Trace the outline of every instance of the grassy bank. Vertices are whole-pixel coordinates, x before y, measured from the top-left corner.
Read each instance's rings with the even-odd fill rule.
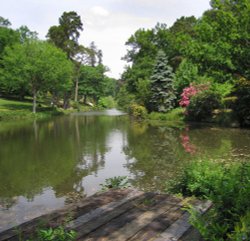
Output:
[[[28,101],[21,101],[2,99],[1,97],[0,102],[0,121],[13,121],[17,120],[36,119],[43,119],[51,117],[57,115],[61,115],[65,113],[65,111],[50,107],[40,103],[37,109],[37,113],[32,113],[32,102]]]
[[[166,122],[171,125],[172,122],[172,126],[182,126],[186,123],[190,122],[187,115],[185,113],[186,109],[178,107],[174,109],[167,113],[165,113],[153,112],[148,115],[148,118],[151,122],[156,123],[157,121]],[[227,110],[221,109],[223,110],[215,110],[212,115],[212,116],[208,118],[205,120],[198,121],[198,122],[203,123],[208,123],[217,125],[225,127],[240,127],[240,126],[236,118],[234,113],[229,109],[225,109]]]
[[[156,125],[166,124],[171,127],[182,127],[185,125],[184,118],[184,109],[182,108],[176,108],[167,113],[153,112],[152,112],[148,115],[148,119],[150,123],[150,124],[154,125],[158,126]]]

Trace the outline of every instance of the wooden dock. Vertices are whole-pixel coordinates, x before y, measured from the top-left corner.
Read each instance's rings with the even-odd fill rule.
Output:
[[[185,201],[181,199],[165,194],[147,193],[132,189],[118,189],[96,194],[81,201],[76,204],[69,205],[61,209],[34,219],[15,227],[0,233],[0,241],[9,240],[21,240],[31,239],[37,229],[50,226],[55,227],[59,225],[66,225],[66,229],[77,231],[77,240],[98,241],[114,240],[115,241],[144,241],[148,240],[163,241],[175,241],[179,240],[184,241],[193,241],[200,240],[198,232],[194,230],[188,222],[189,214],[183,210]],[[211,202],[194,201],[194,206],[199,212],[204,213],[211,207]]]

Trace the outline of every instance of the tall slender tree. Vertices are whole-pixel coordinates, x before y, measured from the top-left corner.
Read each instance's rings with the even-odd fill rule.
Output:
[[[173,83],[174,75],[172,71],[172,67],[168,65],[168,61],[167,57],[164,52],[161,50],[157,53],[156,62],[150,81],[151,79],[151,96],[150,100],[151,106],[151,110],[156,111],[162,112],[166,112],[170,110],[174,107],[174,100],[176,99],[174,87]]]
[[[79,46],[78,40],[80,36],[80,33],[83,29],[83,24],[82,24],[80,16],[75,12],[73,11],[69,11],[71,12],[64,12],[62,15],[59,19],[59,25],[50,27],[47,36],[50,42],[54,43],[57,47],[63,50],[67,55],[68,59],[70,59],[75,65],[75,70],[76,68],[75,74],[76,74],[74,83],[75,85],[75,98],[77,101],[78,91],[78,73],[79,68],[78,66],[82,64],[75,60],[75,56],[79,53],[79,49],[81,49]],[[69,99],[71,95],[71,91],[65,91],[64,96],[64,108],[67,109],[69,105]]]
[[[69,59],[73,59],[73,58],[77,51],[78,47],[78,40],[80,36],[80,31],[84,30],[83,29],[83,25],[80,17],[76,12],[72,11],[70,12],[64,12],[60,18],[59,19],[59,25],[50,27],[47,36],[50,42],[54,43],[57,47],[61,48],[64,52],[66,52]]]

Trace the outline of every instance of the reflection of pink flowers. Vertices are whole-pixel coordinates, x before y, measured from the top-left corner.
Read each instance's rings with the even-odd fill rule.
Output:
[[[182,134],[180,135],[181,141],[181,143],[187,153],[194,154],[196,153],[196,146],[191,143],[190,144],[190,139],[188,135],[189,134],[184,133],[186,134]]]

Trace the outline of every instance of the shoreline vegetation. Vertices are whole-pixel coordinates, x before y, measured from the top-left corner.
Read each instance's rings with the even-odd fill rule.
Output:
[[[128,107],[128,112],[133,119],[141,121],[146,121],[153,125],[165,124],[169,126],[176,127],[182,127],[189,123],[206,124],[216,125],[224,127],[235,128],[240,128],[240,125],[231,109],[215,109],[210,117],[202,121],[189,120],[185,108],[179,107],[173,109],[166,113],[160,112],[154,112],[148,113],[146,109],[142,106],[136,104],[132,104],[132,105]]]
[[[95,106],[83,105],[77,104],[77,106],[72,105],[72,107],[66,110],[62,108],[58,107],[53,107],[43,102],[38,102],[37,112],[35,113],[32,112],[32,101],[30,100],[23,100],[23,101],[11,99],[4,98],[0,98],[0,122],[7,122],[11,121],[28,120],[26,121],[33,120],[37,120],[46,119],[50,118],[54,116],[66,115],[72,113],[82,111],[82,112],[94,110],[100,110],[106,108],[102,106]]]
[[[119,79],[110,78],[106,74],[109,69],[103,63],[103,54],[93,41],[87,47],[79,43],[81,33],[84,28],[80,15],[73,11],[63,13],[58,20],[58,24],[49,28],[45,40],[40,40],[37,33],[32,31],[25,25],[13,30],[10,20],[0,17],[0,131],[14,128],[10,122],[19,124],[19,120],[39,120],[80,111],[98,110],[117,106],[126,111],[133,120],[146,122],[156,126],[165,125],[176,128],[183,128],[187,122],[216,125],[224,127],[250,128],[250,57],[249,53],[250,34],[249,30],[250,14],[250,0],[235,1],[231,0],[210,0],[210,8],[198,18],[191,16],[182,16],[169,27],[164,23],[158,23],[151,29],[141,28],[129,37],[125,44],[128,52],[122,58],[127,64]],[[235,241],[250,240],[250,155],[243,161],[234,156],[233,161],[208,160],[194,161],[183,167],[183,173],[172,187],[174,192],[189,196],[194,196],[213,201],[214,207],[206,217],[202,218],[190,209],[193,224],[207,241],[230,240]],[[153,143],[146,139],[140,147],[144,150]],[[11,97],[28,98],[23,101],[10,100]],[[166,182],[167,177],[163,176],[162,183]],[[58,232],[67,235],[60,228]],[[210,149],[206,147],[211,159]],[[90,102],[89,106],[82,104]],[[249,146],[246,140],[246,149]],[[5,100],[2,96],[9,97]]]
[[[32,110],[32,102],[28,100],[23,101],[13,100],[9,100],[4,98],[0,98],[0,121],[8,121],[29,120],[36,120],[49,118],[53,116],[56,116],[65,114],[70,111],[65,111],[61,109],[53,107],[51,107],[45,104],[41,103],[38,104],[38,109],[37,113],[33,113]]]
[[[212,201],[213,205],[212,207],[206,215],[202,216],[194,210],[192,206],[188,207],[189,212],[191,215],[190,222],[200,233],[205,240],[230,240],[234,241],[249,240],[250,236],[250,208],[249,204],[250,192],[250,164],[249,160],[238,160],[236,157],[234,161],[218,160],[196,160],[186,165],[181,176],[170,183],[166,183],[166,191],[175,194],[187,197],[193,197]]]
[[[59,116],[66,115],[80,111],[83,112],[95,110],[100,110],[117,107],[115,101],[110,105],[101,105],[93,106],[81,104],[74,105],[72,102],[72,107],[65,110],[59,107],[53,107],[41,101],[38,101],[37,113],[32,113],[32,100],[27,99],[22,101],[13,99],[0,98],[0,122],[13,122],[21,120],[23,121],[38,120],[47,119],[55,116]],[[191,122],[186,118],[185,109],[180,107],[173,109],[166,113],[158,112],[154,112],[148,113],[146,109],[142,106],[136,104],[132,104],[127,110],[128,113],[133,119],[141,121],[145,121],[153,125],[167,125],[173,127],[181,128],[185,126],[185,124]],[[215,110],[211,118],[199,123],[218,125],[220,126],[227,127],[239,128],[240,127],[239,123],[235,119],[231,110]]]

